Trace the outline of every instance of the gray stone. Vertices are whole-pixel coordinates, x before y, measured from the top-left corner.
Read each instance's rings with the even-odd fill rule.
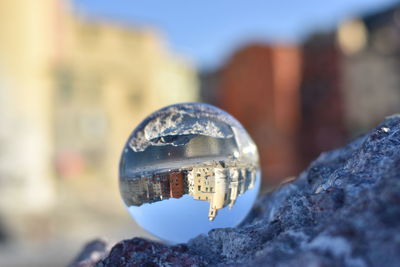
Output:
[[[295,181],[284,185],[270,194],[264,196],[259,199],[250,217],[239,227],[231,229],[217,229],[193,239],[186,244],[170,246],[136,238],[123,241],[114,246],[108,255],[95,266],[398,266],[400,261],[400,116],[393,116],[388,118],[371,132],[358,138],[342,148],[321,154]]]

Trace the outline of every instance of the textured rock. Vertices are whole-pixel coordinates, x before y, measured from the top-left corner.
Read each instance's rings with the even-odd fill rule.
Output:
[[[97,266],[230,266],[396,266],[400,263],[400,116],[391,116],[375,129],[342,148],[321,154],[295,181],[284,185],[274,192],[260,198],[250,217],[240,227],[232,229],[217,229],[191,240],[188,244],[173,246],[164,245],[136,238],[118,243],[103,260],[98,262]]]

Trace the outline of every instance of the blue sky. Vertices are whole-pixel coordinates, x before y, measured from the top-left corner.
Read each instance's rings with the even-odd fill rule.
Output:
[[[242,0],[191,1],[185,0],[170,0],[166,1],[144,0],[135,1],[129,0],[74,0],[75,9],[86,16],[96,19],[105,19],[131,25],[157,28],[164,36],[170,49],[176,53],[183,55],[201,68],[214,68],[218,66],[238,47],[252,41],[281,42],[298,42],[309,33],[314,31],[331,29],[341,20],[371,11],[387,7],[399,1],[391,0],[336,0],[332,1],[310,0],[254,0],[250,1]]]

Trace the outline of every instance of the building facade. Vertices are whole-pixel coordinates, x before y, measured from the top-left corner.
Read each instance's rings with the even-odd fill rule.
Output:
[[[100,194],[104,202],[119,203],[117,186],[119,157],[125,141],[135,126],[151,112],[166,105],[178,102],[197,101],[197,85],[196,74],[188,62],[166,50],[162,39],[156,31],[149,29],[140,29],[99,20],[92,20],[74,11],[68,1],[44,0],[27,3],[21,0],[0,2],[0,105],[0,120],[2,124],[0,136],[4,149],[0,154],[0,217],[19,218],[15,215],[40,214],[45,217],[50,210],[70,203],[59,197],[61,190],[67,197],[89,203]],[[14,222],[5,222],[20,229],[29,229]],[[29,220],[15,219],[20,222]],[[101,205],[105,210],[108,205]]]
[[[366,131],[380,123],[384,117],[400,112],[400,78],[398,71],[400,64],[400,6],[397,4],[389,8],[360,17],[345,21],[340,25],[336,33],[338,44],[343,55],[342,67],[343,73],[343,82],[345,98],[346,121],[346,125],[350,132],[351,136],[356,136]]]
[[[238,119],[249,133],[257,145],[260,155],[260,163],[263,175],[263,180],[273,184],[280,177],[295,174],[299,168],[297,154],[297,136],[300,119],[300,94],[299,89],[301,74],[301,51],[299,47],[293,46],[272,46],[260,44],[251,44],[235,52],[221,70],[216,71],[219,75],[218,82],[214,82],[217,97],[216,104]]]

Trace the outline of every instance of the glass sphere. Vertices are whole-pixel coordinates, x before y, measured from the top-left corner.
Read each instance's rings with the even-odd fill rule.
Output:
[[[257,149],[251,138],[238,121],[222,110],[210,105],[201,103],[185,103],[165,107],[148,116],[130,135],[122,153],[119,170],[120,192],[130,214],[141,227],[162,240],[172,243],[181,243],[215,228],[233,227],[238,225],[250,211],[259,191],[260,183],[259,160]]]

